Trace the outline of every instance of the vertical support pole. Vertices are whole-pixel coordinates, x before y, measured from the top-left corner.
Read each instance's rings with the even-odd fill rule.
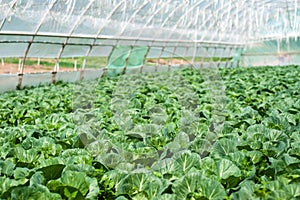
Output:
[[[166,46],[162,47],[161,51],[157,59],[157,65],[155,67],[155,72],[159,71],[158,70],[158,66],[160,66],[160,62],[159,61],[164,51],[165,47]]]
[[[218,61],[217,67],[218,66],[219,68],[222,62],[222,59],[225,54],[225,52],[226,48],[224,47],[222,47],[222,51]]]
[[[86,56],[83,61],[82,66],[80,72],[80,80],[83,80],[84,76],[84,72],[86,64]]]
[[[204,56],[202,56],[202,58],[200,62],[200,68],[203,68],[204,66],[204,61],[205,63],[204,59]],[[201,49],[203,49],[202,46]],[[199,48],[200,48],[200,47],[199,46]],[[204,49],[204,51],[205,51],[205,50]]]
[[[74,60],[74,71],[77,71],[77,60]]]
[[[220,63],[222,58],[222,53],[223,53],[223,50],[222,52],[221,55],[218,56],[218,59],[215,61],[218,68],[220,67]],[[217,47],[215,47],[215,53],[217,52]],[[215,55],[215,54],[214,54]],[[215,57],[215,56],[214,57]]]
[[[239,67],[240,65],[240,59],[242,55],[241,53],[239,60],[238,58],[236,67]],[[237,51],[242,51],[242,49],[240,48],[236,48],[239,50]]]
[[[18,69],[18,73],[21,73],[22,64],[22,60],[20,59],[19,58]]]
[[[174,58],[175,53],[177,48],[177,45],[176,48],[175,46],[171,56],[171,61],[169,61],[168,71],[170,71],[171,70],[172,62]],[[170,64],[170,62],[171,62],[171,63]],[[174,63],[175,63],[175,62],[174,61]]]
[[[216,63],[217,68],[219,65],[218,66],[219,58],[216,62],[215,58],[217,57],[215,57],[217,50],[217,49],[215,46],[213,49],[214,51],[212,59],[212,64],[215,64]]]
[[[82,71],[85,70],[86,64],[86,60],[87,62],[86,58],[86,56],[83,61],[82,68],[81,67]]]
[[[107,64],[109,64],[110,59],[113,53],[116,48],[117,44],[115,45],[114,45],[108,57],[108,61]],[[103,76],[104,78],[107,74],[107,65],[103,70],[102,78]]]
[[[146,53],[144,56],[143,64],[140,69],[140,72],[141,74],[146,63],[148,54],[149,54],[150,50],[150,48],[152,47],[148,46]]]
[[[229,67],[229,63],[232,63],[232,59],[231,61],[227,62],[226,61],[225,68]],[[229,49],[229,52],[231,55],[232,51],[232,47],[227,48]]]
[[[25,57],[23,59],[19,59],[18,74],[19,78],[17,88],[20,89],[21,89],[22,85],[22,81],[24,72],[24,68],[26,57],[26,56]],[[26,53],[24,54],[27,55],[29,49],[26,50],[28,51],[24,52]],[[30,46],[31,42],[29,45],[30,48],[31,44]]]
[[[227,67],[227,63],[230,62],[228,59],[226,59],[225,64],[224,68],[225,67],[226,68]],[[227,47],[224,47],[223,55],[225,55],[225,53],[227,49]],[[230,54],[230,51],[229,52]]]
[[[214,58],[216,57],[214,57],[217,50],[216,46],[215,48],[214,46],[213,51],[212,55],[213,55],[210,60],[210,63],[213,67],[215,64]]]
[[[195,42],[194,46],[194,50],[192,60],[192,64],[196,63],[195,62],[196,54],[197,56],[198,46],[196,42]]]
[[[17,89],[21,89],[22,83],[23,74],[19,73],[18,75],[19,77],[18,82]]]
[[[61,70],[60,69],[59,61],[57,61],[57,71]]]
[[[187,46],[185,49],[184,55],[182,55],[184,59],[185,58],[186,58],[189,48]],[[184,63],[182,59],[182,61],[180,65],[180,70],[182,68]]]
[[[205,55],[204,57],[203,55],[202,62],[202,67],[204,67],[205,61],[205,59],[208,57],[206,57],[208,54],[208,47],[204,47]]]
[[[232,62],[231,60],[229,67],[232,68],[234,64],[234,59]],[[235,50],[236,52],[236,49],[232,47],[231,49],[230,47],[231,52]]]
[[[23,60],[21,67],[22,68],[18,71],[20,72],[19,75],[19,81],[17,87],[18,88],[20,89],[22,84],[22,79],[24,71],[24,67],[27,56],[31,47],[32,43],[33,42],[35,37],[40,29],[45,19],[48,15],[48,14],[51,10],[55,4],[58,0],[54,0],[49,7],[49,8],[46,13],[45,12],[37,27],[34,32],[35,33],[31,38],[31,40],[30,40],[24,55]],[[14,6],[16,5],[15,3]],[[3,22],[2,25],[3,27]]]
[[[56,76],[57,72],[56,71],[52,71],[52,78],[51,83],[54,84],[55,84],[56,80]]]
[[[1,58],[2,67],[6,66],[5,65],[4,58]]]
[[[37,65],[40,66],[40,58],[38,58],[38,60]]]
[[[134,47],[132,46],[130,46],[130,50],[128,55],[125,61],[125,64],[123,69],[123,73],[121,74],[126,74],[126,70],[128,65],[128,62]]]
[[[55,62],[54,70],[52,72],[52,83],[55,84],[56,80],[56,75],[59,69],[59,61],[60,60],[56,59],[56,64]]]

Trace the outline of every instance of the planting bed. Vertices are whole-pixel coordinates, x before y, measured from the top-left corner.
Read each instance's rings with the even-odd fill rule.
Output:
[[[61,83],[0,94],[0,199],[9,199],[164,199],[300,199],[300,186],[300,67],[296,66],[285,67],[268,67],[217,69],[185,69],[178,71],[161,73],[128,75],[103,78],[97,81],[84,81],[73,84]]]

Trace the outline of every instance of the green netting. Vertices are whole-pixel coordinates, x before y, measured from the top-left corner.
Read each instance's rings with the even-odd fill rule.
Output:
[[[237,49],[235,54],[233,56],[232,61],[234,62],[238,62],[240,59],[243,52],[243,49],[239,48],[240,49]]]
[[[122,46],[116,46],[112,52],[111,56],[109,58],[107,66],[108,72],[110,74],[118,74],[123,72],[125,68],[135,68],[140,67],[142,66],[144,62],[145,56],[148,50],[148,47],[142,47]]]
[[[134,67],[138,67],[142,66],[144,61],[145,55],[147,52],[148,47],[140,47],[122,46],[117,46],[113,51],[108,61],[107,69],[108,68],[125,68],[123,67],[129,68]]]

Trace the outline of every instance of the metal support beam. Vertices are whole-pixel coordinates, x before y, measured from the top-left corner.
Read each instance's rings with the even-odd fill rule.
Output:
[[[165,47],[162,47],[161,51],[157,59],[157,65],[155,67],[155,72],[157,72],[158,68],[158,66],[161,66],[159,60],[160,60],[163,53],[165,49]]]
[[[234,43],[229,42],[213,41],[204,41],[196,40],[198,41],[184,40],[170,39],[170,40],[151,38],[144,38],[128,37],[124,37],[124,36],[116,38],[105,36],[96,36],[94,37],[90,35],[71,35],[71,36],[67,34],[57,34],[37,33],[37,34],[30,32],[23,32],[23,33],[11,31],[7,32],[8,31],[0,31],[0,36],[3,35],[8,36],[12,35],[13,36],[25,36],[46,37],[63,38],[67,38],[72,39],[70,38],[79,39],[87,39],[108,40],[113,40],[136,41],[155,42],[160,43],[173,44],[175,45],[172,46],[176,46],[175,44],[182,44],[182,43],[187,44],[191,44],[192,47],[195,43],[201,43],[202,45],[213,46],[244,46],[247,44],[245,43],[238,42]],[[258,42],[254,42],[250,44],[258,44]],[[85,43],[85,45],[92,45],[89,43]],[[61,44],[63,43],[58,43]]]
[[[82,20],[82,18],[85,14],[90,8],[95,1],[96,0],[91,0],[85,8],[77,18],[77,19],[74,24],[72,28],[70,30],[67,37],[66,38],[58,54],[57,58],[57,62],[59,61],[67,44],[70,39],[70,38],[74,31],[79,25],[81,20]]]
[[[22,64],[21,69],[18,86],[16,87],[21,88],[22,82],[22,78],[24,73],[24,69],[27,56],[31,47],[35,37],[40,29],[43,23],[47,16],[50,12],[53,7],[57,1],[58,0],[56,0],[52,2],[49,8],[45,14],[44,12],[44,14],[35,30],[33,36],[32,34],[32,38],[30,40],[24,55]]]
[[[146,63],[147,57],[150,51],[151,47],[149,45],[146,52],[146,54],[144,56],[143,64],[140,69],[140,73],[142,73],[142,71],[144,67],[144,66]]]
[[[132,46],[131,45],[129,53],[128,54],[128,55],[125,60],[125,64],[123,70],[123,74],[126,74],[126,70],[128,65],[128,62],[134,47]]]
[[[132,15],[130,19],[128,21],[126,25],[126,26],[123,27],[120,32],[119,36],[122,36],[128,25],[133,21],[135,17],[144,7],[150,3],[151,2],[147,2],[147,1],[139,7]]]
[[[13,9],[17,6],[18,0],[14,0],[11,4],[11,6],[8,12],[8,15],[4,18],[0,24],[0,31],[1,31],[4,25],[7,20],[7,17],[11,17],[9,16]]]

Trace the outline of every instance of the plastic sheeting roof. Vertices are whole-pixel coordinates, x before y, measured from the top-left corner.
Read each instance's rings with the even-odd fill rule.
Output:
[[[0,0],[0,57],[53,57],[58,58],[62,57],[108,55],[112,46],[121,45],[164,46],[193,46],[198,43],[215,46],[220,45],[242,46],[250,43],[272,38],[296,37],[300,35],[300,0],[84,0]]]

